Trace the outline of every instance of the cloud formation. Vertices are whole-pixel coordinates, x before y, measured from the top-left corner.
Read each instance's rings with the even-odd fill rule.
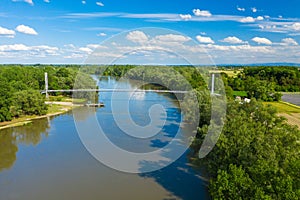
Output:
[[[293,24],[292,27],[295,31],[299,31],[300,29],[300,23],[298,22],[297,22]]]
[[[96,2],[96,6],[97,5],[101,7],[103,7],[105,5],[101,2]]]
[[[0,26],[0,36],[2,36],[12,38],[15,36],[15,31],[13,30],[8,29]]]
[[[22,2],[22,1],[29,4],[33,6],[34,4],[33,0],[11,0],[14,2]]]
[[[192,18],[193,17],[189,14],[181,14],[179,15],[181,19],[186,20],[188,20]]]
[[[197,37],[196,35],[196,39],[201,43],[212,44],[216,43],[209,37],[206,37],[198,35]]]
[[[284,38],[283,40],[282,38],[282,43],[280,44],[285,45],[292,45],[296,46],[299,44],[292,38]]]
[[[255,22],[255,19],[252,17],[249,16],[241,19],[240,18],[240,22],[245,23],[250,23]]]
[[[242,7],[237,6],[237,10],[243,12],[247,9],[244,8],[240,8]]]
[[[213,15],[209,12],[211,11],[196,9],[194,9],[193,12],[195,16],[208,17],[212,16]]]
[[[264,17],[260,16],[259,15],[256,19],[259,21],[265,20],[264,19]]]
[[[253,7],[251,9],[253,13],[256,13],[257,12],[257,8]]]
[[[147,42],[148,42],[148,37],[144,32],[140,31],[133,31],[129,33],[128,33],[126,37],[126,39],[132,42],[137,43],[143,44]]]
[[[230,36],[226,38],[225,38],[222,40],[220,41],[222,42],[234,44],[239,44],[248,43],[234,36]]]
[[[16,31],[18,31],[18,32],[30,35],[38,35],[38,33],[32,28],[28,26],[24,25],[20,25],[16,27]]]
[[[191,40],[191,38],[181,35],[169,34],[165,34],[167,35],[159,35],[155,37],[155,40],[166,42],[187,42],[187,41]]]
[[[97,34],[97,36],[103,36],[101,37],[107,36],[107,34],[102,32],[102,33]]]
[[[271,45],[272,43],[269,39],[260,37],[255,37],[251,39],[253,40],[251,41],[253,41],[259,44]]]

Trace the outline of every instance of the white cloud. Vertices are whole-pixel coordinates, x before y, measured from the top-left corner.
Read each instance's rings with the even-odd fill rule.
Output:
[[[107,47],[97,44],[89,44],[85,47],[95,50],[96,49],[101,49],[99,48],[103,49],[107,49]]]
[[[34,5],[33,0],[25,0],[23,1],[31,5]]]
[[[14,44],[12,45],[0,45],[0,52],[4,52],[15,51],[23,51],[30,50],[30,48],[23,44]]]
[[[50,3],[50,0],[44,0],[45,3]]]
[[[297,41],[296,41],[292,38],[284,38],[283,40],[282,38],[282,43],[280,44],[285,45],[292,45],[297,46],[298,45]]]
[[[248,21],[255,22],[255,20],[253,17],[247,18],[242,16],[234,15],[212,15],[209,17],[197,17],[193,16],[190,14],[185,14],[163,13],[138,13],[140,14],[132,13],[131,13],[109,12],[96,12],[92,13],[70,13],[60,16],[60,18],[78,19],[91,18],[96,18],[115,17],[120,18],[139,19],[150,20],[154,22],[176,22],[184,20],[188,21],[203,22],[223,21],[246,22]]]
[[[194,9],[193,12],[195,16],[209,17],[213,15],[209,12],[211,11],[196,9]]]
[[[32,28],[28,26],[22,25],[20,25],[16,27],[16,31],[17,31],[21,33],[32,35],[38,35],[38,33]]]
[[[186,20],[188,20],[192,18],[193,17],[189,14],[181,14],[179,15],[181,19]]]
[[[101,2],[96,2],[96,6],[97,5],[101,7],[103,7],[105,5]]]
[[[13,38],[15,35],[15,31],[13,30],[8,29],[0,26],[0,36],[8,37]]]
[[[101,37],[107,36],[107,34],[102,32],[102,33],[97,34],[97,36],[103,36]]]
[[[197,37],[196,35],[196,39],[201,43],[212,44],[216,43],[209,37],[206,37],[198,35]]]
[[[127,40],[137,43],[143,44],[147,42],[148,42],[148,37],[144,32],[140,31],[133,31],[129,33],[128,33],[126,37]]]
[[[251,12],[256,13],[257,12],[257,8],[254,7],[250,9],[253,11]]]
[[[14,2],[18,2],[22,1],[27,3],[33,6],[34,4],[33,0],[11,0]]]
[[[160,41],[167,42],[186,42],[190,40],[191,40],[191,38],[183,36],[183,35],[168,34],[166,35],[159,35],[155,37],[155,39]]]
[[[246,42],[234,36],[230,36],[226,38],[225,38],[222,40],[220,41],[222,42],[234,44],[239,44],[246,43]]]
[[[53,47],[45,45],[35,46],[29,46],[22,44],[14,44],[10,45],[0,45],[0,52],[7,52],[24,51],[29,51],[37,53],[40,52],[40,53],[42,52],[50,54],[52,54],[56,53],[59,49],[57,47]]]
[[[67,49],[75,49],[76,48],[74,44],[67,44],[63,46]]]
[[[250,23],[255,22],[255,19],[252,17],[247,17],[240,19],[240,22],[245,23]]]
[[[240,11],[244,12],[245,10],[245,8],[240,8],[242,7],[237,6],[237,10]]]
[[[79,19],[88,18],[100,18],[109,17],[118,16],[121,14],[117,13],[112,13],[98,12],[94,12],[92,13],[71,13],[61,16],[61,18]]]
[[[278,21],[278,18],[272,19],[274,18],[268,19],[270,20],[257,21],[257,24],[250,24],[247,26],[257,27],[261,28],[259,29],[260,31],[269,32],[280,33],[284,33],[291,36],[294,35],[300,35],[300,22],[295,22],[295,20],[300,20],[300,19],[287,19],[280,21]]]
[[[265,20],[264,19],[264,17],[260,16],[259,15],[256,19],[259,21]]]
[[[297,22],[293,24],[292,27],[294,30],[299,31],[300,29],[300,23],[298,22]]]
[[[89,54],[93,52],[93,50],[87,47],[82,47],[80,48],[79,49],[79,50],[85,53],[88,53]]]
[[[253,39],[252,37],[252,41],[253,41],[259,44],[271,45],[272,43],[269,39],[265,38],[258,37],[254,37]]]
[[[82,1],[82,4],[86,4],[86,1]]]

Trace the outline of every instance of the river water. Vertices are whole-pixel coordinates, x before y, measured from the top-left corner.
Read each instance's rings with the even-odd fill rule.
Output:
[[[0,132],[0,200],[76,200],[122,199],[127,200],[159,200],[180,199],[191,200],[208,199],[207,184],[201,177],[201,173],[193,168],[189,162],[187,153],[183,154],[179,159],[167,167],[157,171],[149,173],[129,174],[112,169],[100,163],[89,153],[81,142],[77,133],[73,115],[69,113],[45,119],[36,120],[30,125],[2,130]],[[125,136],[115,123],[112,115],[111,100],[111,93],[101,93],[99,99],[107,106],[91,110],[87,108],[78,108],[77,113],[81,112],[81,121],[88,120],[91,115],[95,114],[106,130],[108,138],[122,148],[134,152],[148,152],[162,147],[172,139],[174,132],[181,131],[180,123],[182,118],[176,102],[171,96],[154,93],[141,93],[130,101],[131,118],[139,125],[147,125],[150,120],[148,113],[148,108],[155,103],[163,104],[167,111],[166,124],[156,139],[138,141],[131,137]],[[117,83],[125,88],[135,88],[129,81],[119,82],[111,78],[100,80],[99,84],[101,88],[112,88]],[[121,97],[115,105],[114,109],[120,109],[120,116],[122,113],[123,101]]]

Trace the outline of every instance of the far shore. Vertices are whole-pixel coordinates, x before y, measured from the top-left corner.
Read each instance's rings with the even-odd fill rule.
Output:
[[[71,102],[65,102],[47,101],[46,104],[49,105],[51,109],[53,110],[49,109],[48,114],[39,116],[25,116],[18,118],[13,119],[12,121],[0,122],[0,130],[8,128],[22,126],[32,123],[32,120],[40,119],[54,116],[58,115],[63,114],[73,109],[73,108],[83,106],[83,104],[74,104]],[[56,107],[53,109],[54,105]]]

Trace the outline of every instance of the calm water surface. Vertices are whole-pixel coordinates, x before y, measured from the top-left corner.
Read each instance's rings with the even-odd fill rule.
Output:
[[[117,171],[107,167],[96,160],[90,155],[82,144],[77,134],[72,113],[62,115],[46,119],[36,120],[30,125],[22,127],[17,127],[0,131],[0,200],[59,200],[63,199],[70,200],[81,200],[118,199],[129,200],[142,199],[157,200],[180,199],[193,200],[208,199],[206,182],[202,180],[200,172],[195,171],[188,162],[187,153],[171,165],[159,171],[143,174],[129,174]],[[92,113],[96,112],[97,117],[110,140],[124,149],[135,152],[148,152],[165,146],[177,131],[182,131],[179,125],[182,119],[176,103],[170,96],[153,93],[138,94],[130,102],[131,117],[138,125],[145,125],[149,123],[148,108],[152,105],[157,103],[161,104],[167,109],[166,124],[158,135],[153,138],[140,141],[127,136],[116,126],[111,113],[111,93],[102,93],[99,100],[104,102],[107,107],[97,109],[79,108],[82,113],[82,120],[88,120]],[[125,88],[134,88],[130,82],[118,82],[112,79],[104,79],[99,82],[100,88],[112,88],[116,83]],[[123,101],[121,97],[115,105],[119,106],[121,116]]]

